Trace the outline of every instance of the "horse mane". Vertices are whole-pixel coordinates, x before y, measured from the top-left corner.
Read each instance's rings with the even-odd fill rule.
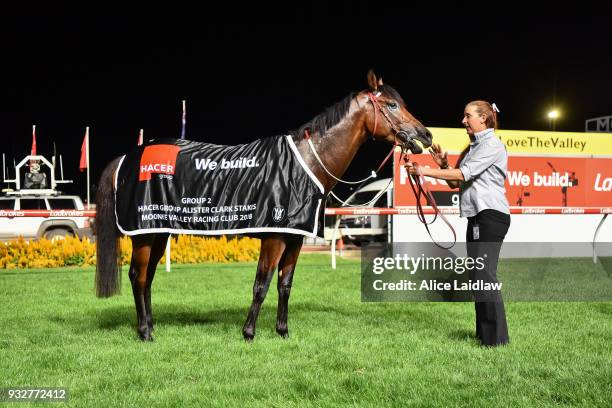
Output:
[[[312,136],[316,133],[323,135],[331,128],[340,122],[348,112],[352,101],[356,94],[357,93],[352,92],[342,100],[327,108],[308,122],[296,129],[289,132],[295,140],[299,140],[303,138],[307,129]],[[381,85],[378,89],[382,94],[386,94],[400,103],[405,106],[405,103],[400,95],[395,89],[388,85]]]
[[[351,93],[342,100],[327,108],[308,122],[304,124],[297,129],[289,132],[295,139],[302,139],[306,130],[308,130],[310,134],[314,135],[316,133],[323,135],[331,128],[341,121],[348,112],[350,107],[351,102],[355,95],[355,93]]]

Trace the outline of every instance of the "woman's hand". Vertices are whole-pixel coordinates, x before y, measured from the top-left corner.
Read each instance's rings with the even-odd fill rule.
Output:
[[[444,169],[449,167],[448,162],[448,152],[444,151],[439,144],[433,144],[429,149],[430,154],[435,162],[439,167]]]
[[[407,172],[412,175],[416,175],[417,173],[416,169],[413,163],[406,157],[404,157],[404,166]]]
[[[452,188],[458,188],[461,184],[458,182],[464,181],[463,173],[458,169],[438,169],[427,167],[418,166],[413,163],[406,157],[404,157],[404,166],[407,172],[411,175],[427,176],[442,180],[446,180],[448,185]]]

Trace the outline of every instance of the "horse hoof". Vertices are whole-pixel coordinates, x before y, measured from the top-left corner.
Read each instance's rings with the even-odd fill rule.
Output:
[[[283,338],[288,340],[289,336],[288,330],[281,330],[278,329],[276,330],[278,334],[279,335]]]
[[[150,332],[146,331],[148,332],[143,333],[139,333],[139,337],[141,341],[150,342],[154,341],[153,337]]]
[[[256,334],[248,331],[243,331],[243,337],[245,341],[249,343],[253,342],[255,335]]]

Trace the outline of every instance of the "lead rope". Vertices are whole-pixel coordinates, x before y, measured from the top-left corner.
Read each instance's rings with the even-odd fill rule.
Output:
[[[416,199],[417,216],[419,220],[425,227],[430,238],[435,245],[443,249],[449,249],[453,247],[457,240],[456,232],[451,224],[445,216],[439,209],[435,200],[424,179],[420,165],[416,162],[412,162],[417,174],[415,175],[410,174],[409,177],[410,185]],[[447,247],[440,245],[433,237],[428,226],[437,220],[438,214],[448,227],[449,227],[453,234],[453,243]],[[427,222],[421,202],[421,196],[425,197],[427,203],[434,209],[434,218],[429,222]],[[409,156],[402,151],[402,156],[400,159],[400,163],[402,158],[407,161]]]

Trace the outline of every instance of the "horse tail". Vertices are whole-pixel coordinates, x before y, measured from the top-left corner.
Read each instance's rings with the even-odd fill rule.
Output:
[[[119,239],[121,234],[117,227],[115,219],[115,205],[114,176],[118,166],[120,157],[109,163],[102,173],[96,195],[96,215],[95,219],[96,239],[96,249],[97,255],[95,284],[97,297],[110,297],[120,292],[121,277],[120,274],[120,266]]]

